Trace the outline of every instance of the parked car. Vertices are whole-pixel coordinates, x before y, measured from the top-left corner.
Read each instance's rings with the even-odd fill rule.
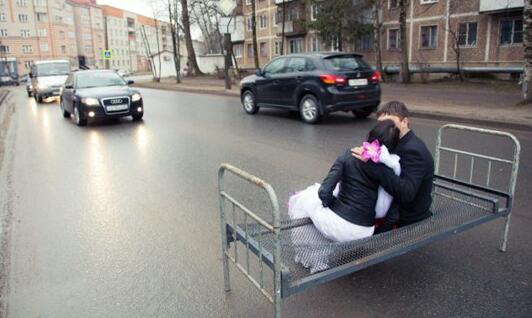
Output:
[[[362,55],[347,53],[312,53],[308,54],[295,54],[283,56],[274,59],[261,70],[257,70],[256,74],[244,78],[241,82],[241,100],[244,110],[249,114],[256,114],[261,107],[276,108],[299,111],[303,121],[312,124],[316,123],[327,114],[338,111],[351,111],[357,118],[365,118],[377,109],[381,101],[380,73],[373,70],[369,64],[364,61]]]
[[[60,106],[62,114],[65,118],[69,118],[73,113],[75,122],[79,126],[86,126],[88,119],[109,118],[132,116],[134,120],[138,120],[142,119],[144,113],[142,96],[138,91],[127,86],[134,81],[126,81],[114,71],[110,70],[87,70],[72,72],[67,79],[60,100]]]
[[[31,79],[31,94],[28,92],[28,96],[33,95],[37,103],[41,103],[44,98],[52,97],[61,95],[61,90],[70,71],[70,62],[67,60],[47,60],[45,61],[36,61],[32,63],[30,75]]]
[[[5,76],[0,76],[0,86],[18,86],[19,84],[18,80],[15,78],[9,75],[3,75]]]

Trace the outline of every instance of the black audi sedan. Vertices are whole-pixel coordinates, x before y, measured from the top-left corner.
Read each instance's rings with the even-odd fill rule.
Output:
[[[275,58],[262,69],[257,70],[256,74],[244,78],[241,82],[241,100],[244,110],[249,114],[256,114],[260,108],[272,108],[285,109],[299,112],[303,121],[312,124],[316,123],[327,114],[338,111],[351,111],[355,117],[364,118],[368,116],[378,108],[381,98],[380,73],[376,71],[358,54],[333,52],[326,53],[291,54]]]
[[[132,116],[134,120],[141,120],[144,112],[142,96],[138,91],[127,86],[134,81],[126,81],[114,71],[110,70],[85,70],[70,73],[65,83],[63,91],[60,98],[60,105],[62,113],[65,118],[70,118],[72,113],[77,126],[86,126],[88,119],[108,118],[112,118],[128,116]]]

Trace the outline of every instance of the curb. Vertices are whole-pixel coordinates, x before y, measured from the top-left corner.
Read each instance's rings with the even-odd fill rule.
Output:
[[[9,91],[7,90],[0,90],[0,107],[7,98],[9,94]]]
[[[414,110],[410,110],[410,116],[416,118],[420,118],[436,120],[450,121],[464,124],[485,125],[497,128],[501,128],[525,131],[532,131],[532,123],[529,124],[520,122],[505,121],[482,118],[473,118],[462,115],[437,112],[418,111]],[[239,94],[236,92],[217,90],[187,87],[167,87],[163,86],[157,87],[140,83],[134,85],[134,87],[156,89],[201,94],[217,95],[233,97],[239,97]]]

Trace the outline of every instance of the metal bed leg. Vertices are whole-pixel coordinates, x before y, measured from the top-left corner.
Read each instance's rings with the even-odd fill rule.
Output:
[[[511,212],[506,218],[504,231],[503,238],[501,245],[500,251],[502,252],[506,252],[508,236],[509,232],[510,220],[511,222],[510,216],[511,218]]]

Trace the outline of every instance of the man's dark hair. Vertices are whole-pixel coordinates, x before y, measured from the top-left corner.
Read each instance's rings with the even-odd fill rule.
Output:
[[[372,142],[377,139],[381,145],[385,145],[389,151],[393,151],[393,150],[397,145],[399,140],[400,132],[392,120],[385,120],[380,122],[368,133],[368,142]]]
[[[381,106],[376,115],[378,119],[381,115],[386,115],[397,116],[401,120],[410,116],[407,108],[405,104],[399,101],[391,101]]]

